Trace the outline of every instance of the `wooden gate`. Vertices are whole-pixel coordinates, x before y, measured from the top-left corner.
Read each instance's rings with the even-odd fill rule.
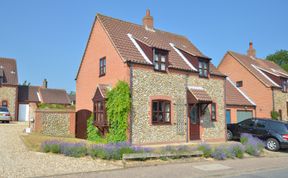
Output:
[[[86,139],[87,137],[87,121],[89,117],[90,117],[92,112],[88,110],[80,110],[76,112],[76,132],[75,134],[77,138]]]

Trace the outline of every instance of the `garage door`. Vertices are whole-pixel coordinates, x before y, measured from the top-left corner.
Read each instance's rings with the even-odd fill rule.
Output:
[[[246,119],[254,117],[253,116],[253,115],[252,111],[237,111],[237,122],[240,122]]]
[[[19,114],[18,121],[29,121],[29,104],[19,104]]]

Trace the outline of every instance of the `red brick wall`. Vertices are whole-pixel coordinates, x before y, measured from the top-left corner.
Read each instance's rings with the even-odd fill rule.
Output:
[[[87,48],[83,58],[82,65],[80,69],[78,77],[76,81],[76,111],[83,109],[93,110],[93,106],[92,99],[95,93],[98,84],[111,84],[113,87],[119,80],[123,80],[129,82],[129,68],[127,64],[123,62],[121,58],[111,42],[107,34],[99,21],[97,21],[93,26],[91,34],[90,39],[87,44]],[[99,61],[101,57],[106,57],[106,75],[99,78]]]
[[[243,80],[243,87],[241,87],[241,91],[242,89],[256,104],[257,105],[256,110],[256,117],[270,117],[270,113],[272,109],[272,90],[268,87],[267,87],[260,81],[241,64],[229,54],[226,54],[222,60],[222,61],[218,67],[219,70],[226,75],[234,82]]]

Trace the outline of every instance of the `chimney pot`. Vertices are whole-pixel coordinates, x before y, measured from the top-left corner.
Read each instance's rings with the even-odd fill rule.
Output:
[[[153,18],[150,14],[150,10],[148,8],[146,11],[146,14],[143,19],[143,25],[145,28],[152,29],[154,28],[154,22]]]
[[[47,88],[48,87],[48,83],[47,79],[45,79],[44,78],[43,83],[42,87],[44,88]]]
[[[251,57],[252,58],[256,58],[256,51],[253,47],[253,43],[251,40],[249,43],[249,49],[247,51],[247,56]]]

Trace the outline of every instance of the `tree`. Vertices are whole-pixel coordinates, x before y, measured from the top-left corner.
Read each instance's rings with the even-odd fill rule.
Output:
[[[25,86],[30,86],[31,83],[29,82],[28,84],[27,80],[25,80],[22,85]]]
[[[280,66],[286,71],[288,72],[288,51],[286,50],[281,50],[277,51],[273,54],[267,56],[266,59],[267,60],[272,61]]]

